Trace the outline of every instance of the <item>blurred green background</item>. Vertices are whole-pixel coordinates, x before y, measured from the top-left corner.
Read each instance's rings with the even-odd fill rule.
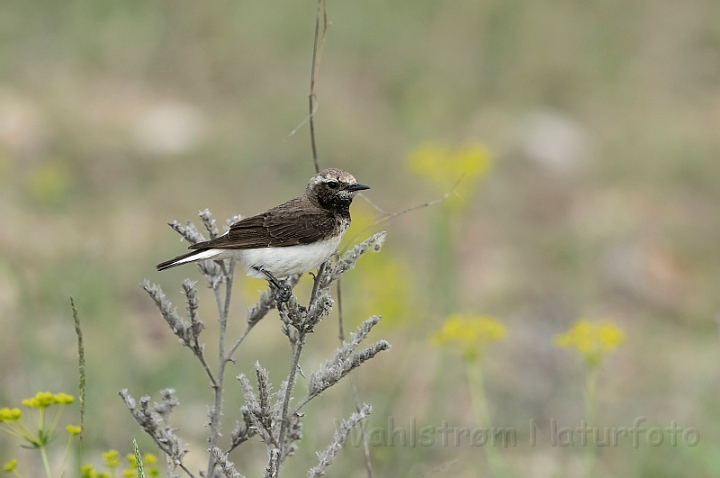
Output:
[[[489,172],[463,191],[467,203],[460,212],[438,205],[390,221],[387,247],[346,276],[344,295],[348,328],[375,312],[386,317],[370,338],[387,338],[394,346],[356,374],[362,400],[375,405],[370,427],[401,426],[475,426],[462,360],[427,341],[449,313],[489,314],[502,320],[507,336],[485,353],[486,389],[495,426],[515,427],[519,444],[499,450],[515,477],[579,477],[581,448],[552,446],[546,438],[529,445],[530,419],[547,428],[552,417],[562,426],[579,426],[583,411],[583,366],[577,356],[553,346],[553,338],[578,318],[611,320],[625,330],[626,342],[600,370],[598,416],[600,426],[631,427],[636,416],[646,416],[648,426],[696,427],[702,439],[697,446],[622,446],[600,449],[596,476],[720,476],[720,353],[717,322],[720,285],[720,3],[709,0],[405,0],[328,1],[331,25],[318,76],[316,125],[320,167],[343,167],[372,188],[366,195],[384,210],[396,211],[437,198],[447,189],[412,173],[406,159],[430,140],[453,150],[465,144],[484,144],[493,162]],[[153,265],[186,249],[165,223],[196,218],[197,211],[209,207],[221,225],[234,214],[251,215],[301,193],[313,172],[307,125],[288,135],[306,116],[316,3],[312,1],[7,0],[0,3],[0,341],[0,406],[12,406],[42,390],[77,394],[76,345],[68,299],[74,296],[84,327],[88,366],[87,460],[97,463],[100,452],[111,447],[128,453],[135,437],[145,452],[155,450],[124,408],[116,391],[127,387],[135,397],[175,387],[181,402],[174,423],[190,448],[189,463],[200,466],[210,390],[198,363],[179,344],[138,284],[144,277],[160,284],[182,310],[179,281],[188,276],[205,284],[194,265],[158,274]],[[464,440],[459,446],[373,446],[371,451],[377,477],[491,476],[484,453]],[[251,371],[256,359],[268,367],[276,387],[286,373],[289,351],[274,313],[257,327],[229,370],[224,424],[233,424],[242,401],[234,376]],[[283,471],[286,476],[303,476],[333,435],[333,417],[346,417],[354,407],[349,385],[344,382],[310,405],[300,450]],[[308,373],[337,347],[337,319],[332,315],[318,329],[301,364]],[[238,282],[230,328],[237,334],[262,282]],[[263,445],[254,442],[232,456],[245,475],[258,476],[266,459]],[[361,448],[347,447],[328,476],[365,476]],[[209,291],[200,292],[207,348],[214,351],[215,316]],[[5,435],[0,435],[0,461],[20,456],[25,467],[34,460]],[[374,210],[359,199],[352,210],[367,223]],[[65,411],[68,422],[77,422],[77,407]],[[297,293],[307,294],[307,277]]]

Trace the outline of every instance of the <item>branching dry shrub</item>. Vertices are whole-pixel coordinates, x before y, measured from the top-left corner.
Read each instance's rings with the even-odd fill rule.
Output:
[[[188,452],[182,440],[170,424],[170,414],[179,403],[172,389],[161,391],[161,402],[150,405],[150,397],[144,396],[137,402],[125,389],[119,393],[132,415],[141,427],[155,442],[166,457],[169,477],[183,471],[189,477],[221,478],[243,478],[228,455],[244,443],[256,437],[266,445],[268,460],[264,472],[264,478],[277,478],[286,459],[296,451],[298,441],[302,439],[301,409],[324,391],[336,384],[356,368],[391,346],[383,339],[363,349],[357,350],[380,319],[377,315],[365,321],[336,352],[334,356],[309,375],[308,395],[291,406],[291,398],[296,382],[300,358],[306,345],[306,338],[335,305],[328,289],[368,250],[380,251],[386,232],[381,232],[358,244],[342,257],[322,264],[314,278],[312,293],[306,306],[301,306],[294,295],[285,303],[278,303],[279,290],[272,286],[261,294],[258,302],[247,310],[246,328],[231,345],[226,336],[232,293],[235,264],[232,260],[202,262],[198,264],[215,296],[219,324],[217,364],[210,365],[200,338],[205,326],[198,315],[199,303],[195,283],[187,278],[182,284],[186,305],[187,317],[182,317],[159,286],[145,280],[141,285],[154,301],[163,317],[183,346],[187,347],[199,361],[209,379],[214,394],[208,415],[208,463],[206,469],[195,472],[187,467],[183,459]],[[255,389],[244,374],[237,377],[245,402],[240,408],[242,418],[229,434],[229,442],[221,447],[221,422],[226,366],[249,333],[272,309],[277,309],[291,349],[291,357],[287,377],[274,392],[267,372],[259,363],[255,364]],[[347,420],[342,422],[328,448],[318,454],[319,464],[307,472],[309,477],[321,477],[331,463],[352,429],[370,414],[371,406],[364,405]],[[173,222],[169,225],[191,244],[206,240],[193,224]],[[218,236],[216,224],[209,211],[205,210],[198,214],[210,238]],[[299,275],[285,280],[292,288],[298,283]],[[236,217],[228,221],[228,225],[240,219]]]

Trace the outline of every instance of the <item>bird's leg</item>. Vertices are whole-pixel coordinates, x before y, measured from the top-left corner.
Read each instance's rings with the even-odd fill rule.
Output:
[[[224,274],[226,278],[229,278],[229,275],[227,270],[225,266],[225,261],[223,260],[215,260],[214,262],[220,267]]]
[[[268,281],[276,287],[279,291],[278,303],[279,302],[281,303],[286,302],[290,299],[292,293],[292,289],[289,285],[280,283],[280,281],[273,276],[270,272],[265,269],[261,267],[252,267],[257,271],[265,275]]]

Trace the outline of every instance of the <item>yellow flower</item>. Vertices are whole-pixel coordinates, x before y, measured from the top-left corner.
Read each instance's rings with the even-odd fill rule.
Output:
[[[454,192],[445,202],[450,208],[461,210],[467,203],[477,184],[478,179],[485,175],[489,170],[492,162],[490,154],[486,146],[480,143],[467,143],[454,150],[446,145],[435,142],[429,142],[421,145],[409,154],[407,161],[407,166],[410,171],[428,180],[441,192],[447,192],[456,185]]]
[[[137,462],[134,454],[127,454],[126,457],[127,462],[129,467],[132,468],[137,468]]]
[[[145,472],[147,476],[152,477],[160,477],[160,472],[157,466],[158,460],[157,456],[151,453],[146,453],[143,457],[143,461],[145,465]]]
[[[506,335],[506,329],[496,318],[488,316],[474,316],[455,314],[445,319],[442,329],[431,337],[431,341],[438,346],[447,346],[459,350],[467,361],[474,361],[479,358],[482,347],[490,343],[504,339]]]
[[[109,450],[101,454],[103,459],[105,467],[109,469],[113,469],[117,468],[120,464],[119,457],[119,452],[115,450]]]
[[[72,436],[78,435],[82,432],[82,428],[80,426],[68,425],[66,428],[67,432]]]
[[[127,468],[129,469],[125,469],[122,473],[122,476],[126,478],[133,478],[137,477],[137,472],[136,468]]]
[[[596,366],[600,364],[605,354],[610,353],[623,343],[625,339],[622,330],[612,323],[608,322],[602,322],[598,324],[594,324],[582,319],[575,322],[574,326],[564,334],[557,335],[555,338],[555,346],[562,348],[571,347],[576,349],[583,357],[589,366]]]
[[[51,392],[38,392],[35,396],[24,400],[22,402],[23,405],[29,408],[46,409],[55,403],[54,396]]]
[[[0,423],[7,422],[11,422],[19,420],[22,418],[22,413],[19,409],[15,408],[11,409],[7,408],[2,408],[4,409],[0,409]]]
[[[71,404],[74,402],[74,397],[70,395],[61,392],[57,394],[53,395],[53,397],[54,403],[62,405]]]
[[[9,461],[3,465],[3,471],[10,473],[14,472],[17,466],[17,461],[18,460],[14,459]]]
[[[110,473],[103,471],[97,473],[97,478],[111,478],[111,477]]]
[[[97,478],[97,473],[96,471],[91,464],[86,464],[81,467],[81,478]]]

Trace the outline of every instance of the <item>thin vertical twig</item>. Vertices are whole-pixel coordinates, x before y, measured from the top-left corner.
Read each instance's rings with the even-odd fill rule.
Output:
[[[315,92],[316,76],[318,71],[327,34],[328,25],[326,0],[318,0],[318,6],[316,18],[310,83],[309,106],[309,121],[311,146],[315,171],[318,174],[320,170],[318,162],[314,123],[314,115],[316,111],[316,97]],[[370,459],[369,448],[365,431],[365,423],[361,426],[365,455],[368,478],[372,478],[372,467]],[[339,331],[341,344],[344,340],[342,313],[341,283],[338,278],[337,289],[337,293],[339,316]],[[357,411],[360,412],[360,403],[356,385],[353,377],[351,374],[350,379]],[[283,413],[283,428],[285,425],[285,415],[287,411],[287,407],[290,389],[290,384],[288,384],[288,389],[286,393],[285,407]],[[320,35],[320,20],[322,12],[322,35]],[[280,442],[282,445],[283,435],[283,431],[281,427],[281,433]],[[314,287],[311,299],[311,304],[316,291]],[[322,272],[318,271],[318,278]],[[299,341],[302,342],[302,336]]]
[[[213,289],[218,309],[220,330],[219,334],[218,371],[216,377],[216,384],[214,388],[215,396],[214,404],[210,414],[210,423],[211,433],[209,441],[210,448],[216,447],[220,434],[220,421],[225,367],[228,361],[225,352],[225,341],[232,289],[235,264],[231,259],[225,282],[225,296],[224,300],[221,298],[219,285]],[[208,466],[206,473],[208,477],[214,476],[214,470],[216,462],[213,455],[209,453]]]
[[[83,337],[77,310],[73,298],[70,296],[70,301],[76,333],[78,341],[78,356],[79,384],[80,419],[80,424],[81,432],[79,436],[80,444],[80,458],[82,458],[82,447],[84,431],[85,402],[86,394],[86,383],[85,362]]]
[[[285,437],[290,420],[288,413],[292,390],[295,384],[300,356],[302,352],[307,332],[306,328],[302,326],[298,328],[297,340],[294,345],[291,361],[290,368],[284,395],[281,416],[281,424],[277,442],[279,449],[278,459],[283,461],[285,442]],[[308,310],[312,308],[320,291],[320,285],[330,263],[326,262],[319,267],[315,277],[311,294],[308,304]],[[279,463],[278,467],[273,469],[273,474],[270,476],[276,477],[279,470]]]
[[[309,106],[309,121],[311,145],[314,167],[317,174],[320,170],[317,155],[317,151],[315,135],[314,120],[316,98],[315,91],[316,77],[319,67],[326,38],[328,26],[326,0],[318,0],[318,7],[316,17],[312,63],[310,83]],[[322,15],[322,36],[320,33],[321,13]]]
[[[278,441],[278,445],[280,449],[280,454],[281,460],[284,453],[284,441],[289,421],[288,412],[292,389],[295,383],[300,356],[304,345],[305,333],[301,332],[299,335],[291,361],[291,367],[283,400],[282,419]]]

